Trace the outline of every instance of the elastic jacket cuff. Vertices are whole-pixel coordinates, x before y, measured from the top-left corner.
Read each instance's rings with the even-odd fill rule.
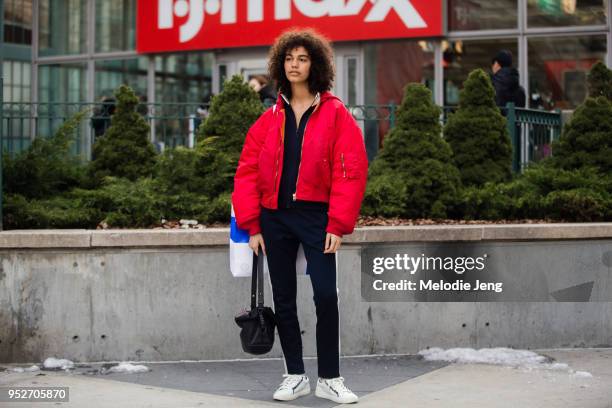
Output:
[[[338,228],[333,225],[328,225],[326,229],[326,232],[331,233],[342,238],[344,234]]]

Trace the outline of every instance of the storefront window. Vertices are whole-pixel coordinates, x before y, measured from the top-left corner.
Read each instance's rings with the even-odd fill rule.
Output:
[[[347,93],[348,97],[346,101],[347,105],[355,105],[357,102],[357,89],[358,85],[357,70],[357,58],[352,56],[345,59],[346,69],[346,73]]]
[[[213,58],[212,53],[196,52],[157,56],[155,60],[155,72],[156,102],[163,104],[156,112],[156,116],[163,119],[155,121],[156,140],[164,143],[165,147],[174,147],[178,145],[187,145],[191,133],[197,133],[197,128],[205,118],[208,105],[212,94],[212,80]]]
[[[39,80],[39,99],[36,137],[49,137],[68,119],[78,112],[87,108],[87,96],[86,63],[72,63],[70,64],[40,65],[38,70]],[[76,133],[76,142],[72,147],[73,154],[81,155],[86,158],[89,151],[90,129],[88,121],[82,121]]]
[[[30,45],[32,42],[32,0],[4,0],[4,40],[6,43]]]
[[[105,52],[131,50],[135,49],[136,4],[136,0],[96,0],[96,52]]]
[[[156,98],[157,102],[184,102],[201,103],[209,98],[212,91],[212,78],[213,58],[212,54],[208,53],[199,52],[197,53],[189,53],[158,56],[155,59],[155,64]]]
[[[513,56],[513,66],[518,67],[517,53],[518,48],[516,39],[495,39],[493,40],[460,40],[448,42],[444,40],[443,45],[444,58],[443,61],[445,82],[444,87],[445,105],[451,106],[459,104],[459,92],[468,76],[471,71],[478,68],[484,69],[487,73],[491,73],[491,62],[494,56],[502,49],[509,50]]]
[[[375,42],[364,44],[364,65],[366,82],[365,89],[365,99],[367,104],[387,104],[392,102],[397,104],[401,103],[405,86],[411,82],[423,83],[433,90],[434,68],[434,46],[432,42],[408,40],[410,41],[395,41]]]
[[[40,0],[40,32],[39,36],[40,46],[39,56],[48,56],[70,54],[80,54],[86,52],[86,33],[87,29],[86,18],[86,0]]]
[[[3,63],[3,100],[6,102],[13,102],[17,103],[22,102],[30,102],[31,87],[30,86],[30,75],[31,65],[29,62],[13,61],[4,60]]]
[[[29,146],[31,137],[30,119],[31,113],[30,96],[31,92],[30,77],[31,64],[28,62],[5,60],[2,62],[3,76],[3,99],[4,103],[3,107],[4,117],[2,121],[3,131],[3,142],[2,147],[10,152],[21,151]]]
[[[41,65],[38,70],[39,76],[39,101],[42,103],[71,103],[86,102],[87,96],[86,67],[86,63],[76,63],[72,64]]]
[[[605,60],[606,52],[606,39],[604,35],[593,36],[553,37],[532,38],[528,39],[529,57],[529,77],[531,98],[530,107],[534,108],[555,109],[573,109],[584,100],[587,94],[587,87],[586,78],[589,70],[593,64],[599,60]]]
[[[433,91],[434,87],[434,46],[433,42],[410,40],[401,41],[386,41],[372,42],[364,44],[364,93],[366,105],[386,105],[391,103],[400,104],[403,98],[405,86],[409,83],[424,83]],[[384,109],[367,108],[364,112],[358,112],[357,119],[363,120],[366,147],[370,161],[375,156],[389,127],[389,122],[380,119],[389,113]]]
[[[114,92],[120,85],[125,84],[131,87],[142,102],[146,102],[147,92],[147,77],[148,57],[141,57],[136,59],[116,60],[109,60],[97,61],[95,65],[95,100],[98,101],[106,97],[114,97]]]
[[[449,29],[455,31],[480,30],[503,29],[508,29],[517,28],[517,0],[449,0],[448,7]]]
[[[543,27],[576,26],[606,24],[607,0],[528,0],[528,23],[529,27]]]

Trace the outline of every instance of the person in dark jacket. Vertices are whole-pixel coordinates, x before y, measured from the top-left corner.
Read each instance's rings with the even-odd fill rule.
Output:
[[[272,85],[266,76],[262,75],[255,75],[250,79],[249,84],[258,94],[262,103],[267,108],[275,104],[276,100],[276,96]]]
[[[512,53],[508,50],[500,50],[492,60],[492,66],[491,68],[493,73],[491,78],[496,94],[495,98],[497,106],[504,108],[508,102],[513,102],[518,107],[525,107],[525,92],[519,83],[519,73],[517,69],[512,66]]]
[[[114,113],[116,108],[116,100],[111,97],[103,97],[99,106],[95,108],[94,114],[91,120],[91,123],[94,130],[94,134],[95,138],[103,136],[106,131],[110,126],[111,122],[111,117]]]

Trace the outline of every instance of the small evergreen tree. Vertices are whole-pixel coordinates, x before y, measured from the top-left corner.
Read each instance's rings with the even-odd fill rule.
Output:
[[[432,101],[431,92],[422,84],[408,84],[405,89],[405,94],[401,105],[398,110],[397,124],[385,138],[384,147],[370,166],[370,178],[364,199],[363,210],[364,214],[386,216],[402,216],[412,218],[445,218],[456,199],[460,181],[459,172],[451,161],[452,152],[446,141],[441,137],[440,110]]]
[[[603,96],[612,102],[612,71],[603,63],[600,61],[594,64],[589,73],[588,80],[589,96],[595,98],[601,96]]]
[[[256,92],[246,83],[240,75],[235,75],[230,80],[226,81],[222,92],[212,98],[209,116],[199,129],[198,142],[196,147],[199,156],[196,169],[196,174],[202,181],[198,183],[203,189],[203,193],[212,199],[222,193],[231,191],[238,161],[248,130],[263,112],[264,108]]]
[[[453,159],[461,174],[461,178],[464,185],[483,185],[486,181],[499,182],[511,179],[512,151],[511,142],[506,126],[506,121],[495,103],[495,91],[487,74],[481,69],[473,70],[464,83],[464,87],[460,94],[460,101],[458,109],[455,113],[450,115],[444,130],[445,138],[451,146],[453,153]]]
[[[242,147],[246,133],[250,127],[263,112],[264,108],[257,93],[244,81],[242,75],[234,75],[231,79],[225,82],[222,92],[212,98],[208,117],[199,129],[198,140],[216,136],[220,138],[214,142],[214,147],[228,151],[240,151]]]
[[[596,167],[603,175],[609,175],[612,170],[612,102],[601,95],[596,99],[588,97],[576,110],[571,119],[564,127],[563,132],[558,142],[553,143],[553,154],[552,161],[556,167],[567,169],[576,169],[591,166]]]
[[[115,93],[117,101],[117,108],[111,119],[111,125],[107,130],[104,136],[99,138],[93,146],[93,158],[90,169],[94,178],[99,182],[106,176],[123,177],[131,180],[135,180],[140,177],[151,175],[155,160],[156,153],[153,145],[149,140],[149,126],[146,121],[135,109],[139,101],[132,89],[125,85],[121,85]]]

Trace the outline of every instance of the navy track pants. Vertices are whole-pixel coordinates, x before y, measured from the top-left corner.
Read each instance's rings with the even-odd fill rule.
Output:
[[[278,332],[286,364],[288,374],[300,374],[305,373],[302,350],[302,341],[296,306],[297,282],[295,269],[298,247],[302,243],[307,263],[307,269],[312,283],[317,320],[316,327],[316,336],[318,375],[322,378],[334,378],[339,376],[339,320],[335,254],[323,254],[328,217],[325,211],[317,209],[282,208],[277,210],[262,208],[260,219],[261,231],[265,245],[273,295],[274,308],[278,323]]]

